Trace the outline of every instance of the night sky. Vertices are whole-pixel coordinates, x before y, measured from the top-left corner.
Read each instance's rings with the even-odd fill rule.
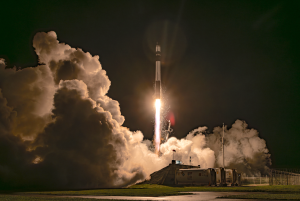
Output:
[[[8,66],[22,68],[38,65],[38,61],[32,45],[33,36],[38,32],[56,31],[59,42],[64,42],[73,47],[78,47],[94,55],[99,55],[102,66],[112,83],[108,96],[119,101],[122,113],[125,117],[124,125],[132,130],[141,130],[147,139],[153,139],[154,104],[155,48],[156,42],[160,42],[162,49],[162,78],[164,105],[175,117],[174,136],[180,138],[199,126],[208,126],[210,132],[216,126],[221,126],[223,122],[230,127],[236,119],[246,120],[250,128],[257,129],[266,141],[271,154],[273,168],[295,168],[300,166],[299,154],[300,148],[300,89],[300,50],[300,1],[295,1],[139,1],[43,1],[1,2],[0,57],[5,59]]]

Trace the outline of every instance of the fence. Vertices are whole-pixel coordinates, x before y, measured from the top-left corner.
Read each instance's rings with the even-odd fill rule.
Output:
[[[294,169],[287,171],[286,172],[287,169],[284,170],[286,171],[271,169],[270,168],[269,175],[262,176],[258,177],[252,176],[248,176],[244,174],[242,176],[242,185],[300,185],[300,173],[299,175],[300,170]]]
[[[300,185],[300,174],[295,173],[291,172],[276,170],[272,169],[271,168],[270,173],[269,185]]]
[[[269,185],[269,177],[268,175],[259,177],[252,177],[254,176],[250,177],[252,176],[249,177],[245,175],[243,175],[242,178],[242,185]]]

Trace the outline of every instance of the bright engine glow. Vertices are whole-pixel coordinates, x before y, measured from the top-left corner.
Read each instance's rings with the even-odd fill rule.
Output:
[[[161,101],[160,99],[156,99],[155,104],[156,109],[155,120],[155,140],[154,138],[155,146],[155,150],[156,154],[159,154],[161,138],[160,120],[160,113],[161,105]]]

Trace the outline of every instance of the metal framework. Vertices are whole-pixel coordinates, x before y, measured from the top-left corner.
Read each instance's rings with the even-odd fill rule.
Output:
[[[291,172],[277,170],[271,169],[270,170],[269,185],[300,185],[300,174],[295,173]]]

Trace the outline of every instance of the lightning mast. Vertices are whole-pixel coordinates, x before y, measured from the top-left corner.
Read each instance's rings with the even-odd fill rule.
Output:
[[[223,130],[222,143],[222,147],[223,161],[223,168],[225,168],[224,161],[224,122],[223,125]]]

